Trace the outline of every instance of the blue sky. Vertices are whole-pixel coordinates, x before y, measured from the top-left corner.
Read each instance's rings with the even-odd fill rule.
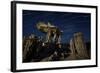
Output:
[[[23,36],[27,36],[33,33],[34,34],[38,36],[44,36],[44,33],[43,33],[36,28],[36,24],[40,21],[47,23],[49,22],[54,25],[58,27],[59,29],[63,31],[62,36],[62,42],[67,43],[69,42],[70,38],[72,38],[74,33],[77,32],[82,32],[84,36],[85,41],[90,41],[91,31],[90,32],[91,28],[91,15],[88,13],[80,13],[64,12],[58,12],[42,11],[35,11],[27,10],[23,10]]]

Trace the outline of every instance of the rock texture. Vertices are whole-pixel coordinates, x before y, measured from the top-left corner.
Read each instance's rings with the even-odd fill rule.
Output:
[[[50,61],[54,61],[69,60],[79,60],[86,59],[90,59],[90,55],[89,54],[90,50],[88,49],[88,51],[87,53],[87,46],[84,40],[84,36],[83,36],[82,32],[76,32],[78,33],[74,33],[72,36],[72,38],[71,38],[69,43],[45,43],[45,42],[41,40],[42,39],[34,35],[33,34],[27,37],[23,38],[23,60],[24,64],[26,62],[39,62]],[[88,47],[89,48],[90,48],[89,45],[88,46]]]
[[[74,51],[76,50],[75,45],[74,39],[72,39],[74,38],[70,39],[70,50],[71,52],[69,57],[67,58],[70,59],[76,59],[76,54],[78,54]]]
[[[70,44],[71,56],[72,59],[84,59],[88,58],[88,55],[86,45],[83,37],[84,37],[82,33],[80,32],[76,33],[75,33],[73,37],[70,41]]]

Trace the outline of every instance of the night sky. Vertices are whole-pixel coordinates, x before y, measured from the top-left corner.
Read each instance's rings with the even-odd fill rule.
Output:
[[[74,33],[77,32],[82,32],[84,34],[84,38],[86,42],[89,41],[90,41],[91,29],[91,22],[90,24],[91,20],[91,16],[90,18],[91,15],[88,13],[80,13],[64,12],[59,12],[43,11],[35,11],[27,10],[23,10],[23,36],[29,36],[30,34],[34,34],[38,36],[44,36],[45,34],[40,31],[36,28],[36,25],[39,21],[44,22],[47,24],[49,22],[54,25],[58,27],[59,29],[63,31],[62,36],[62,42],[64,43],[68,43],[70,39],[71,38],[72,38]]]

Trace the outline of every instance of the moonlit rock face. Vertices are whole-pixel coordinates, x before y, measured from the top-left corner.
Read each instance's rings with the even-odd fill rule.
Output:
[[[86,46],[85,42],[83,37],[84,37],[82,32],[79,32],[74,34],[74,39],[75,45],[78,55],[78,56],[86,58],[88,57]]]
[[[37,29],[43,32],[48,32],[48,28],[52,29],[56,29],[56,26],[52,25],[48,22],[48,24],[42,23],[44,22],[39,22],[37,25]]]

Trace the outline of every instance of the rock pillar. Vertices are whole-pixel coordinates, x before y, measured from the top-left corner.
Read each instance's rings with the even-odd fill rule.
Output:
[[[86,45],[84,41],[83,34],[80,32],[76,33],[75,32],[74,37],[75,46],[78,56],[78,57],[83,58],[87,58],[88,56],[87,52]]]

